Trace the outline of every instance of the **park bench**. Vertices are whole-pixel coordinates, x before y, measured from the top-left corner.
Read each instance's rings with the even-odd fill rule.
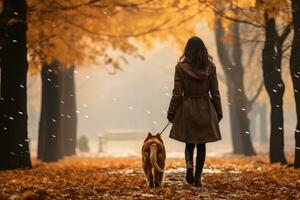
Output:
[[[123,147],[131,149],[129,148],[135,149],[139,147],[139,144],[142,145],[142,143],[146,136],[147,131],[143,130],[108,130],[103,133],[98,135],[98,152],[103,152],[104,150],[104,148],[109,148],[109,143],[116,142],[122,141],[124,144],[126,145]],[[127,145],[125,144],[129,144],[130,145]]]

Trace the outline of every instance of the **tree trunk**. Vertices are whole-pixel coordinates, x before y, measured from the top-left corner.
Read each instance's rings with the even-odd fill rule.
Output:
[[[227,79],[228,94],[229,108],[230,122],[231,132],[231,136],[233,149],[233,153],[236,154],[244,154],[242,140],[241,136],[240,131],[241,130],[238,122],[238,117],[236,113],[236,106],[234,102],[234,94],[236,90],[236,87]]]
[[[250,119],[251,123],[250,125],[251,139],[253,141],[257,141],[258,138],[256,137],[258,136],[257,131],[257,121],[258,109],[259,106],[258,103],[254,103],[252,106],[252,107],[250,115]]]
[[[247,115],[250,111],[250,107],[249,102],[245,93],[244,86],[244,71],[242,61],[242,52],[240,38],[239,27],[239,23],[233,23],[232,27],[233,39],[233,60],[235,64],[234,68],[236,72],[236,76],[231,77],[235,84],[238,88],[237,90],[238,92],[235,98],[236,108],[236,112],[238,113],[238,117],[241,130],[242,140],[245,155],[254,155],[256,154],[253,147],[250,135],[250,121]]]
[[[56,161],[65,156],[75,155],[76,146],[76,128],[77,124],[76,107],[75,94],[74,71],[75,66],[71,66],[70,68],[66,68],[62,63],[56,61],[49,65],[43,65],[41,73],[42,77],[42,105],[39,129],[38,158],[43,161],[48,162]]]
[[[60,98],[59,88],[60,86],[60,66],[59,62],[54,62],[50,65],[42,65],[41,73],[42,85],[42,92],[41,111],[39,128],[38,151],[38,159],[39,159],[45,162],[51,162],[59,160],[63,155],[63,141],[64,139],[61,130]]]
[[[266,125],[267,111],[266,105],[264,102],[261,106],[260,111],[260,144],[266,144],[267,142],[267,129]]]
[[[233,148],[233,153],[240,153],[248,156],[251,155],[256,155],[251,141],[249,127],[250,129],[250,121],[246,114],[249,112],[248,106],[248,100],[244,92],[244,84],[243,79],[244,73],[242,64],[241,60],[242,56],[242,51],[240,46],[239,35],[239,28],[237,23],[233,23],[232,28],[233,37],[233,41],[232,58],[229,57],[228,50],[225,44],[220,40],[225,36],[225,31],[222,26],[221,19],[218,17],[216,17],[215,24],[215,34],[217,46],[218,55],[223,68],[227,83],[228,89],[229,100],[230,108],[229,108],[231,119],[237,121],[231,121]],[[238,126],[239,130],[236,132],[235,126]],[[233,60],[235,64],[230,61]]]
[[[287,163],[284,153],[284,137],[283,114],[283,95],[285,90],[285,86],[282,80],[281,75],[281,62],[282,56],[281,47],[277,46],[278,44],[278,36],[276,30],[275,19],[268,16],[267,11],[265,14],[265,42],[264,47],[262,53],[262,63],[264,83],[265,87],[270,99],[271,107],[271,122],[270,145],[270,155],[269,153],[271,163],[279,162],[283,164]],[[275,53],[275,49],[277,50]]]
[[[26,0],[3,0],[3,12],[1,15],[1,35],[5,36],[1,43],[2,46],[0,55],[1,65],[1,81],[0,118],[0,170],[20,168],[30,168],[31,164],[28,139],[27,134],[27,71],[28,69],[26,40],[27,22],[27,16],[26,18],[27,9]]]
[[[290,71],[292,79],[292,81],[294,89],[294,95],[296,107],[297,120],[297,124],[295,132],[295,156],[294,167],[296,168],[300,168],[300,121],[299,123],[300,117],[300,56],[300,4],[300,0],[292,0],[292,11],[293,23],[294,35],[293,39],[292,46],[290,61]]]
[[[64,68],[64,72],[63,70],[61,85],[62,87],[60,91],[61,95],[61,113],[65,114],[64,115],[61,119],[62,119],[62,132],[64,135],[64,155],[67,156],[74,155],[76,152],[76,137],[77,121],[76,108],[75,89],[74,72],[75,66],[73,65],[69,68]]]

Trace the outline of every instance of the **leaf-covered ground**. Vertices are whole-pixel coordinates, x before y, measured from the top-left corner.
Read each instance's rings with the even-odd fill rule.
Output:
[[[0,200],[5,199],[113,199],[223,199],[300,199],[300,170],[276,165],[269,166],[267,157],[262,156],[248,158],[238,157],[216,158],[208,158],[206,164],[203,176],[203,187],[199,189],[186,184],[184,180],[184,163],[183,159],[176,159],[168,160],[165,178],[165,183],[164,187],[151,189],[147,186],[144,176],[140,167],[141,163],[139,158],[79,158],[81,157],[68,158],[56,163],[47,164],[35,161],[33,169],[27,170],[20,170],[0,171]]]

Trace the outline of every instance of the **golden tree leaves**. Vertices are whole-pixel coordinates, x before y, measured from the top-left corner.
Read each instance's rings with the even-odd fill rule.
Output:
[[[138,55],[137,46],[130,38],[135,38],[139,43],[143,44],[143,48],[148,49],[152,47],[154,41],[166,41],[173,37],[182,45],[182,40],[195,32],[195,25],[199,19],[199,15],[204,7],[195,0],[191,1],[159,1],[155,0],[147,1],[120,1],[116,0],[112,1],[84,0],[73,2],[67,0],[59,1],[54,0],[46,2],[31,0],[29,4],[29,29],[28,34],[30,62],[35,69],[43,62],[48,62],[54,59],[58,59],[67,65],[72,63],[81,64],[85,62],[99,62],[99,64],[105,64],[105,59],[101,60],[105,55],[110,57],[107,52],[111,50],[120,52],[123,54]]]

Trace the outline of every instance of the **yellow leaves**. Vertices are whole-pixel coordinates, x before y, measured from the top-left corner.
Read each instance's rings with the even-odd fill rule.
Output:
[[[41,63],[46,62],[50,63],[54,59],[59,60],[67,65],[75,63],[80,65],[89,61],[96,61],[97,57],[101,57],[108,48],[120,50],[126,53],[131,53],[135,50],[125,37],[120,43],[118,39],[110,36],[119,35],[124,32],[117,27],[123,23],[113,24],[114,7],[114,3],[119,3],[119,1],[113,1],[107,2],[102,1],[95,6],[90,4],[89,1],[83,0],[71,3],[70,1],[60,1],[59,4],[55,2],[51,4],[44,2],[38,2],[33,0],[29,2],[29,27],[28,34],[30,70],[34,72],[38,70]]]
[[[145,50],[151,49],[155,41],[169,41],[172,37],[182,47],[182,41],[195,33],[195,24],[199,21],[201,12],[204,6],[196,0],[180,0],[176,1],[170,0],[162,1],[156,0],[152,1],[132,0],[122,1],[118,0],[89,3],[91,1],[83,0],[72,2],[67,0],[51,3],[32,0],[29,3],[29,26],[28,35],[30,62],[30,71],[36,72],[39,64],[50,61],[53,59],[58,59],[66,64],[75,63],[81,65],[97,61],[98,58],[105,55],[112,50],[121,52],[124,54],[137,55],[139,50],[143,50],[136,47],[136,40],[142,45]],[[134,44],[129,40],[134,37]],[[112,62],[116,67],[119,65],[115,62]]]
[[[119,69],[119,65],[113,54],[117,53],[125,55],[136,55],[153,48],[156,42],[169,42],[173,47],[182,49],[186,41],[190,36],[198,34],[196,25],[203,21],[207,22],[209,27],[213,28],[215,14],[208,8],[206,2],[220,9],[226,16],[252,22],[263,22],[262,10],[266,7],[277,5],[287,7],[286,0],[265,1],[270,3],[258,5],[255,0],[226,0],[222,1],[212,0],[198,1],[200,0],[167,0],[163,1],[157,0],[150,1],[136,0],[125,0],[97,1],[93,3],[88,0],[70,1],[66,0],[50,2],[34,0],[30,0],[28,17],[29,25],[28,33],[30,72],[34,73],[38,72],[40,63],[49,62],[56,58],[67,65],[74,63],[79,66],[94,64],[102,65],[107,63],[108,58],[113,59],[112,65]],[[223,26],[227,29],[233,23],[229,20],[223,20]],[[280,11],[282,18],[287,20],[289,15],[285,12]],[[229,42],[231,38],[230,34],[221,39],[225,42]],[[100,63],[101,59],[106,61]]]
[[[257,0],[234,0],[230,2],[235,6],[242,8],[244,8],[255,7]]]

